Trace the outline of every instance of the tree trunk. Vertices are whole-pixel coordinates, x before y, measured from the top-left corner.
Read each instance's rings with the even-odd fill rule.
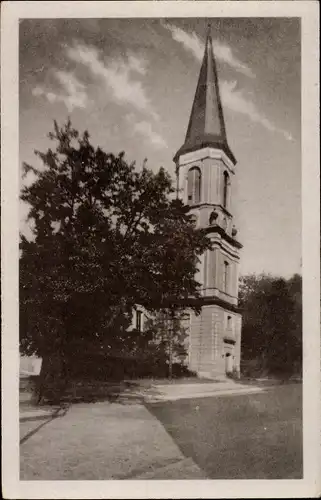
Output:
[[[44,401],[49,384],[53,374],[52,371],[52,358],[48,355],[44,355],[42,358],[42,363],[39,378],[36,389],[36,404],[39,405]]]
[[[58,351],[51,356],[47,355],[43,357],[41,370],[36,391],[36,404],[39,405],[47,400],[55,404],[59,404],[65,394],[69,380],[68,372],[68,368],[63,355]]]

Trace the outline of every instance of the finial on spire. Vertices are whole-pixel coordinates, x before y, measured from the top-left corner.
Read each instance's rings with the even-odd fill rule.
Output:
[[[207,25],[207,37],[211,36],[211,22],[208,22]]]

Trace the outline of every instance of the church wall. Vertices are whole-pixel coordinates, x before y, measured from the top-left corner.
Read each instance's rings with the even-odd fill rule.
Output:
[[[238,369],[238,373],[240,374],[240,370],[241,350],[241,335],[242,321],[242,317],[240,314],[235,316],[235,327],[236,343],[235,350],[236,364]]]
[[[228,206],[232,205],[231,204],[231,193],[233,172],[231,170],[221,159],[215,158],[206,158],[202,161],[195,162],[195,164],[201,168],[203,177],[204,184],[204,188],[202,201],[205,203],[209,203],[217,205],[223,205],[223,177],[224,171],[228,171],[230,177],[231,185],[229,191],[229,200]],[[186,169],[190,168],[189,164]]]
[[[199,264],[196,279],[203,285],[202,293],[204,297],[215,297],[237,307],[239,250],[229,239],[233,236],[232,229],[233,225],[232,210],[232,188],[234,173],[234,165],[222,150],[209,147],[184,154],[178,158],[179,176],[179,184],[184,203],[192,203],[188,199],[188,173],[191,168],[198,167],[201,172],[201,194],[199,202],[191,206],[191,213],[197,216],[197,227],[213,227],[213,232],[208,234],[214,246],[212,251],[208,251],[203,255]],[[197,316],[191,312],[189,322],[189,354],[188,361],[190,369],[200,374],[204,373],[212,377],[225,375],[227,367],[227,357],[230,361],[228,367],[234,366],[239,370],[240,356],[240,348],[241,316],[217,305],[207,305],[202,307],[201,315]],[[224,193],[224,174],[225,170],[229,176],[226,208],[223,207]],[[224,287],[225,263],[228,262],[227,285]],[[215,226],[222,228],[227,236],[216,230]],[[217,214],[216,218],[209,218],[214,210]]]
[[[216,264],[216,257],[217,249],[212,250],[214,251],[208,251],[207,266],[207,271],[206,288],[214,288],[216,285],[215,281],[217,265]]]
[[[214,378],[226,375],[226,354],[230,353],[232,357],[231,365],[239,373],[240,364],[241,315],[228,311],[217,305],[209,305],[202,308],[202,313],[198,316],[190,311],[189,366],[190,370],[194,371],[200,375]],[[229,321],[231,325],[229,329]]]
[[[204,281],[203,281],[206,291],[205,295],[209,296],[212,295],[220,295],[225,299],[230,301],[230,299],[237,298],[237,290],[238,286],[237,282],[238,278],[238,260],[225,252],[223,253],[222,249],[218,247],[214,247],[213,251],[208,251],[205,259],[204,260]],[[223,280],[223,270],[225,260],[229,265],[229,271],[227,293],[222,290]],[[234,299],[232,303],[235,303]]]
[[[209,203],[210,191],[210,174],[209,165],[205,162],[207,161],[201,161],[200,166],[202,174],[202,188],[203,186],[201,201],[203,203]]]
[[[196,162],[202,171],[205,188],[203,194],[202,202],[219,205],[223,205],[223,185],[224,171],[228,172],[230,180],[230,184],[228,200],[228,208],[231,213],[232,189],[234,172],[226,165],[222,159],[214,158],[206,158],[200,162]],[[187,168],[191,168],[189,164]]]
[[[179,187],[183,192],[184,203],[187,203],[187,175],[189,170],[194,167],[198,167],[201,171],[202,177],[201,200],[202,203],[208,203],[218,205],[222,205],[223,201],[223,175],[225,170],[229,173],[231,184],[229,191],[229,201],[228,205],[231,206],[232,195],[231,197],[234,172],[222,159],[210,157],[199,157],[198,151],[195,154],[191,153],[189,159],[185,164],[180,158],[179,169]]]

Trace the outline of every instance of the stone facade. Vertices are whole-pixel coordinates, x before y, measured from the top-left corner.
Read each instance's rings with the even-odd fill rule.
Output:
[[[239,253],[242,246],[236,239],[237,231],[233,223],[233,214],[235,210],[233,193],[236,161],[228,145],[218,83],[217,73],[210,34],[208,34],[204,56],[185,140],[184,144],[175,155],[178,194],[190,208],[190,212],[194,217],[196,227],[204,228],[213,245],[212,250],[208,251],[201,257],[196,278],[201,284],[201,312],[198,316],[188,310],[184,327],[188,326],[189,335],[188,342],[188,367],[200,376],[213,378],[225,376],[229,373],[240,374],[241,318],[238,308]]]
[[[208,305],[202,307],[201,314],[197,316],[190,310],[188,349],[188,366],[190,370],[195,372],[200,376],[211,378],[218,378],[232,372],[239,373],[240,365],[241,320],[240,314],[230,312],[224,308],[217,305]]]
[[[40,374],[42,362],[42,358],[40,358],[34,355],[32,356],[28,356],[20,355],[20,369],[19,371],[20,377],[37,376]]]
[[[188,351],[188,362],[189,368],[201,376],[212,377],[224,376],[230,372],[239,373],[240,369],[241,316],[238,311],[239,250],[241,246],[235,238],[235,229],[233,232],[233,218],[231,213],[232,195],[232,183],[230,179],[228,198],[228,209],[223,206],[223,185],[224,173],[228,168],[229,174],[234,175],[234,170],[230,169],[228,159],[222,152],[209,148],[187,154],[179,158],[178,168],[179,176],[178,183],[184,202],[191,205],[191,212],[196,218],[196,225],[207,229],[207,233],[213,244],[213,249],[208,251],[202,256],[196,278],[202,285],[202,310],[200,315],[195,315],[192,311],[188,311],[189,320],[184,321],[189,330]],[[201,174],[200,201],[197,205],[192,203],[187,199],[188,187],[188,172],[197,165]],[[214,210],[217,215],[216,219],[211,221],[211,215]]]

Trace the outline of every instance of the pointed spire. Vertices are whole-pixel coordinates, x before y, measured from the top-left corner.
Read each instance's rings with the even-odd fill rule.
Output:
[[[207,38],[211,37],[211,24],[212,23],[208,22],[207,27],[206,39],[209,39]]]
[[[235,158],[229,148],[227,141],[225,125],[219,88],[217,70],[213,51],[210,25],[208,25],[206,42],[204,55],[201,67],[197,86],[184,144],[176,154],[173,160],[177,160],[180,155],[206,147],[213,147],[221,149],[228,155],[231,160],[235,163]]]

